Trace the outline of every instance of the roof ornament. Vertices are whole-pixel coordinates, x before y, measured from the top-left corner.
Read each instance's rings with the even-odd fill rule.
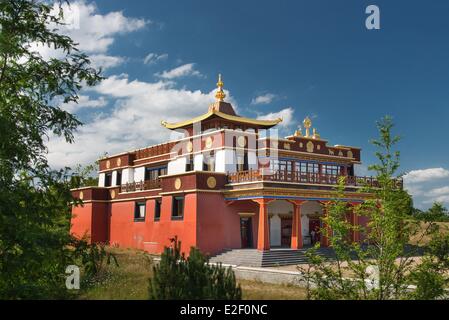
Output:
[[[320,133],[319,135],[316,128],[313,129],[313,134],[312,138],[315,139],[320,139]]]
[[[312,126],[312,122],[311,120],[308,116],[304,119],[303,124],[303,125],[305,129],[305,137],[310,137],[310,129]]]
[[[294,136],[297,137],[301,137],[302,135],[302,130],[301,126],[298,126],[298,129],[294,132]]]
[[[217,101],[224,101],[224,99],[226,96],[226,95],[223,90],[224,82],[223,84],[222,78],[220,73],[218,76],[218,80],[217,85],[216,83],[218,89],[215,95]]]

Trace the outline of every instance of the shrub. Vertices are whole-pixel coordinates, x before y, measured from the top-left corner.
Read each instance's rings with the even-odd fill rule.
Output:
[[[186,299],[210,299],[237,300],[241,299],[241,288],[236,283],[235,275],[231,268],[225,268],[220,265],[213,265],[209,264],[208,258],[201,253],[197,248],[191,247],[188,259],[181,252],[181,243],[176,237],[171,240],[173,246],[165,248],[159,264],[153,267],[153,276],[149,282],[149,293],[150,299],[158,299],[162,300],[171,299],[181,300]]]

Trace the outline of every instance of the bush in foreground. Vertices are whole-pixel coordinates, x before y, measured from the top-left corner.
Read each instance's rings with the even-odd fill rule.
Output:
[[[175,238],[171,240],[173,246],[165,248],[159,264],[153,267],[153,276],[150,280],[149,285],[149,293],[150,299],[164,300],[171,299],[179,300],[190,299],[195,299],[240,300],[242,296],[241,287],[237,285],[234,273],[231,268],[225,268],[220,265],[213,265],[209,264],[208,259],[197,248],[191,247],[188,259],[181,252],[181,243]]]

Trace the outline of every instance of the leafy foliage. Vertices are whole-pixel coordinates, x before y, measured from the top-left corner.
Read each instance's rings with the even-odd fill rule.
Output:
[[[405,190],[399,188],[395,175],[400,166],[399,153],[393,149],[400,137],[392,136],[393,121],[386,116],[378,125],[380,138],[372,143],[380,149],[376,153],[379,163],[369,167],[377,173],[378,188],[365,187],[360,192],[370,196],[363,203],[354,205],[351,209],[347,202],[340,200],[345,198],[345,184],[343,178],[335,191],[335,198],[326,205],[327,215],[322,219],[325,226],[320,232],[329,237],[330,245],[335,252],[335,260],[329,260],[316,255],[318,246],[307,252],[310,262],[310,266],[298,268],[305,274],[303,280],[307,285],[309,299],[395,299],[418,298],[434,299],[443,297],[444,287],[447,283],[448,259],[448,236],[439,236],[435,223],[430,223],[423,231],[418,221],[409,218],[412,211],[412,200]],[[416,258],[420,253],[421,248],[409,246],[411,237],[418,237],[418,245],[425,236],[430,236],[432,240],[421,262]],[[357,217],[366,217],[369,222],[365,225],[356,225],[351,222],[351,212]],[[358,242],[352,241],[351,236],[358,233],[361,238]],[[416,290],[411,290],[412,283],[416,286]]]
[[[67,265],[75,264],[77,259],[72,248],[73,240],[69,233],[70,228],[71,206],[79,204],[71,195],[70,188],[79,187],[79,181],[73,180],[68,168],[57,171],[52,170],[47,163],[45,142],[50,135],[63,136],[67,142],[73,142],[73,132],[81,123],[75,116],[61,109],[60,104],[78,100],[77,93],[83,85],[95,85],[100,80],[99,71],[92,69],[86,55],[78,51],[72,39],[57,32],[57,28],[62,25],[63,13],[61,8],[58,15],[52,14],[53,2],[32,0],[5,0],[0,2],[0,167],[0,298],[6,299],[43,298],[59,298],[68,296],[64,284],[65,269]],[[35,43],[59,50],[64,57],[45,59],[31,48]]]
[[[240,286],[237,286],[235,276],[231,268],[226,269],[219,265],[210,265],[207,258],[197,249],[192,246],[188,259],[181,252],[181,242],[175,238],[171,240],[173,246],[165,248],[159,264],[153,267],[153,276],[150,280],[149,291],[150,299],[213,299],[234,300],[241,299],[242,292]]]
[[[425,221],[432,221],[445,222],[449,221],[449,214],[448,209],[444,207],[442,203],[436,202],[432,205],[432,207],[425,211],[419,210],[420,209],[415,209],[413,213],[413,217],[420,220]]]

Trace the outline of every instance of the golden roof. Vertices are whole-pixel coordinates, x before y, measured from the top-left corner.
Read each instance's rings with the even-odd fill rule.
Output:
[[[161,124],[165,127],[169,129],[175,129],[184,127],[198,122],[203,121],[213,116],[216,116],[226,120],[242,123],[265,127],[271,127],[283,121],[279,118],[274,120],[260,120],[231,115],[213,109],[200,116],[188,120],[175,123],[169,123],[166,121],[162,121]]]
[[[169,129],[176,129],[191,125],[198,122],[203,121],[211,117],[216,116],[226,120],[241,123],[254,125],[267,128],[274,126],[283,120],[280,118],[273,120],[260,120],[247,118],[235,115],[235,112],[230,103],[224,102],[224,99],[226,96],[223,90],[224,83],[223,83],[221,74],[219,74],[217,85],[218,89],[215,95],[217,101],[210,105],[208,112],[200,116],[188,120],[175,123],[169,123],[166,121],[161,121],[161,124],[165,127]]]

